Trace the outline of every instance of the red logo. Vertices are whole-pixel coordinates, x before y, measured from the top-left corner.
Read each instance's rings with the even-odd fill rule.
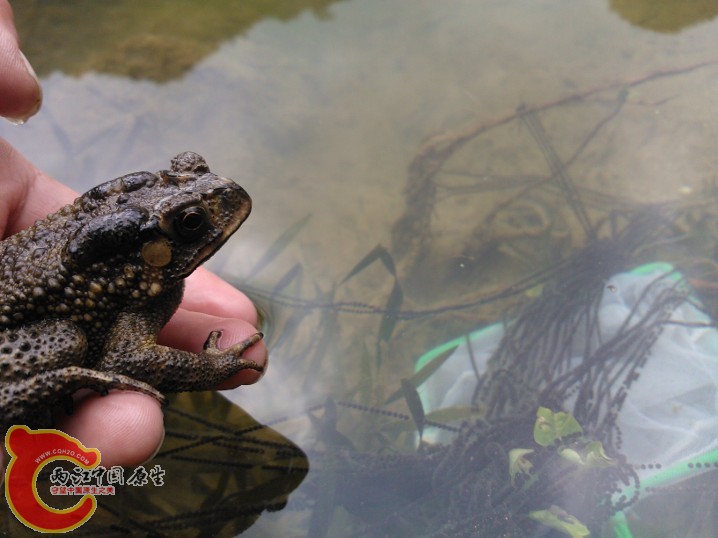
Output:
[[[38,474],[45,465],[55,460],[67,460],[84,469],[93,469],[99,465],[101,457],[98,449],[85,447],[76,439],[60,431],[47,429],[33,430],[25,426],[11,426],[7,433],[5,443],[11,458],[8,464],[5,479],[5,494],[11,510],[20,521],[32,529],[42,532],[67,532],[84,524],[94,513],[97,507],[97,502],[93,494],[85,494],[73,508],[57,509],[48,505],[39,497],[36,484]]]

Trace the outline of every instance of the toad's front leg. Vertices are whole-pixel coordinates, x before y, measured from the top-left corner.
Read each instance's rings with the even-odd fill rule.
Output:
[[[99,370],[121,374],[144,381],[162,392],[177,392],[203,390],[209,390],[241,370],[249,369],[261,372],[265,368],[258,363],[243,358],[244,352],[262,339],[262,333],[256,333],[238,344],[221,350],[217,344],[222,332],[216,331],[211,332],[201,353],[194,353],[156,344],[156,334],[159,329],[155,316],[150,313],[126,312],[119,316],[107,339],[101,360],[93,367]]]

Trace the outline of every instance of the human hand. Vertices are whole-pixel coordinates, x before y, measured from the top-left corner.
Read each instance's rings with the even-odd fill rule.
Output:
[[[71,416],[58,419],[57,427],[80,440],[86,446],[100,449],[103,465],[135,465],[147,460],[160,447],[164,434],[162,410],[154,399],[146,395],[127,391],[114,391],[104,397],[84,390],[81,395],[76,395],[75,410]],[[246,296],[208,271],[199,269],[187,279],[184,301],[175,315],[159,335],[159,343],[190,351],[200,351],[209,333],[219,328],[223,330],[221,347],[229,347],[256,333],[257,315],[254,306]],[[39,171],[6,142],[0,139],[0,239],[9,236],[31,225],[76,197],[72,190]],[[0,115],[16,118],[27,118],[36,112],[41,102],[41,93],[34,75],[30,76],[18,46],[10,8],[6,0],[0,0]],[[229,388],[256,382],[262,375],[252,370],[243,370],[217,388]],[[246,352],[245,358],[264,365],[267,361],[267,349],[260,341]]]

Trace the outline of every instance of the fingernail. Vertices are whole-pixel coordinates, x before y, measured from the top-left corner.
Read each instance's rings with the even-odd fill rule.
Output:
[[[18,51],[28,73],[35,81],[37,88],[37,99],[34,105],[24,116],[15,118],[13,117],[5,117],[9,122],[15,125],[23,125],[27,120],[38,112],[42,104],[43,96],[42,88],[38,78],[32,66],[22,51]]]

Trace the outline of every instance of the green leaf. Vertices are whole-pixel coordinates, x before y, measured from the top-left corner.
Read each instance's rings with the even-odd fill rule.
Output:
[[[509,451],[508,455],[509,463],[509,469],[512,485],[515,485],[515,479],[518,474],[524,474],[528,476],[533,476],[531,471],[533,464],[525,457],[535,451],[531,449],[516,448]]]
[[[588,468],[602,468],[609,467],[615,464],[615,460],[607,456],[600,441],[593,441],[582,447],[578,444],[570,447],[561,447],[558,451],[559,456],[575,464]]]
[[[571,414],[563,412],[555,413],[549,409],[544,407],[540,407],[537,411],[537,418],[534,428],[534,441],[541,446],[547,447],[555,443],[556,441],[575,433],[582,433],[582,427]]]
[[[590,530],[572,515],[568,513],[558,506],[553,505],[547,510],[542,510],[530,512],[529,517],[542,524],[575,538],[582,538],[590,536]]]
[[[584,465],[584,462],[582,456],[579,452],[572,448],[566,447],[561,447],[558,451],[558,455],[568,461],[577,465]]]
[[[595,441],[590,443],[586,446],[585,453],[585,464],[587,467],[598,468],[603,468],[615,465],[615,460],[607,456],[600,441]]]

